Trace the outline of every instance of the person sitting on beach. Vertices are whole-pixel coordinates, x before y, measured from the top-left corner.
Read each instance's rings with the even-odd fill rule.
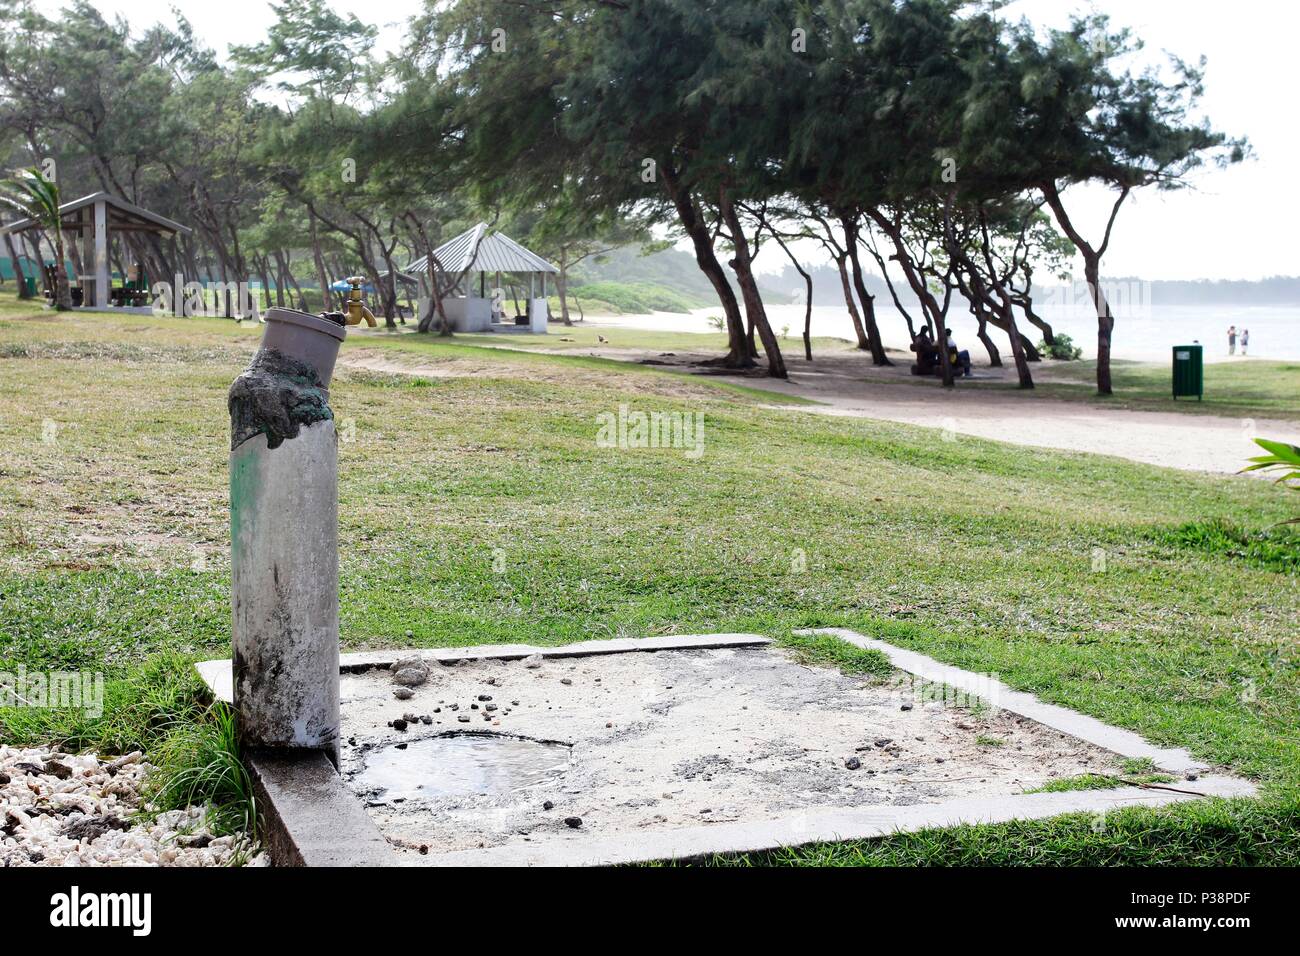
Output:
[[[1236,350],[1237,332],[1234,324],[1228,328],[1228,335],[1229,355],[1234,355]]]
[[[914,370],[914,374],[927,374],[938,365],[940,358],[932,338],[928,326],[923,328],[916,334],[911,348],[917,355],[917,363]]]
[[[952,335],[952,329],[945,329],[946,343],[949,352],[950,360],[956,365],[962,368],[964,377],[971,377],[971,362],[968,350],[958,350]]]
[[[1243,328],[1240,339],[1241,354],[1246,357],[1249,344],[1249,330]]]

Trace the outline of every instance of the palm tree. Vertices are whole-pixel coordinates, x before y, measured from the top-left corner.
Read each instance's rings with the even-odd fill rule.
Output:
[[[37,167],[15,170],[13,175],[0,183],[0,205],[13,209],[43,226],[53,237],[56,264],[55,269],[55,309],[65,310],[72,306],[66,271],[64,242],[59,211],[60,193],[58,185]]]

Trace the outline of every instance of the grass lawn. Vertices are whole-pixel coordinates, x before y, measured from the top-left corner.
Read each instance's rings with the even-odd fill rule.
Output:
[[[1175,400],[1171,394],[1171,371],[1169,363],[1144,363],[1120,360],[1111,362],[1115,395],[1104,399],[1095,395],[1096,361],[1060,362],[1052,364],[1052,377],[1065,380],[1039,383],[1036,390],[1045,396],[1079,400],[1107,406],[1248,417],[1253,416],[1300,420],[1300,362],[1249,360],[1207,363],[1204,367],[1204,397],[1202,401],[1186,398]]]
[[[755,631],[786,640],[800,626],[848,626],[1000,679],[1261,781],[1264,799],[1111,814],[1103,828],[1084,816],[815,848],[740,862],[1300,863],[1300,668],[1295,623],[1300,617],[1300,536],[1271,526],[1296,514],[1297,497],[1264,481],[1194,475],[1089,456],[976,441],[940,442],[930,429],[761,409],[759,392],[623,364],[396,336],[359,339],[348,348],[392,348],[453,374],[415,377],[340,368],[332,392],[340,431],[342,641],[346,648],[562,642],[677,632]],[[227,321],[37,315],[0,303],[0,669],[102,669],[109,679],[109,708],[99,722],[56,711],[0,710],[0,739],[114,748],[151,744],[196,692],[186,661],[229,654],[226,388],[248,359],[260,333]],[[699,411],[705,415],[704,454],[596,447],[596,416],[626,402],[641,410]],[[1095,548],[1106,551],[1105,572],[1092,571]]]

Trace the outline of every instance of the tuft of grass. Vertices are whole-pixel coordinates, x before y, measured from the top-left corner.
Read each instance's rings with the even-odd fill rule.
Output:
[[[1076,776],[1064,777],[1051,780],[1038,787],[1027,790],[1024,793],[1050,793],[1084,791],[1090,790],[1113,789],[1124,785],[1117,777],[1097,774],[1082,774]]]
[[[1253,531],[1222,519],[1214,519],[1184,523],[1175,527],[1159,528],[1151,532],[1151,539],[1159,545],[1179,551],[1195,553],[1202,556],[1223,557],[1263,570],[1290,573],[1300,572],[1300,534],[1291,526],[1275,526]]]
[[[1001,738],[984,734],[980,734],[976,736],[975,741],[977,745],[987,747],[1000,747],[1005,746],[1006,741]]]
[[[888,677],[894,672],[894,668],[885,655],[878,650],[858,648],[830,635],[803,635],[789,634],[779,638],[779,643],[793,649],[795,659],[800,663],[809,666],[834,666],[844,674],[880,677]]]
[[[427,377],[374,371],[363,369],[348,369],[347,374],[349,383],[378,388],[431,388],[438,386],[438,380]]]
[[[1120,763],[1124,774],[1131,777],[1156,773],[1157,769],[1153,760],[1148,757],[1142,758],[1126,758]]]
[[[1067,792],[1103,789],[1111,789],[1136,784],[1147,784],[1170,783],[1174,779],[1168,775],[1154,772],[1154,765],[1146,758],[1138,760],[1127,760],[1123,762],[1125,777],[1101,774],[1085,774],[1051,780],[1039,787],[1024,791],[1027,793],[1044,793]]]
[[[236,719],[232,710],[220,703],[215,703],[196,720],[175,722],[149,756],[156,769],[148,781],[146,800],[151,815],[205,803],[209,808],[209,826],[218,834],[256,831],[257,812],[251,777],[241,761]]]
[[[103,712],[96,716],[82,709],[0,708],[0,738],[19,747],[50,743],[70,752],[93,752],[109,756],[140,750],[150,753],[178,725],[200,719],[205,709],[204,699],[206,689],[186,656],[166,651],[148,657],[142,664],[128,668],[121,676],[105,679]]]

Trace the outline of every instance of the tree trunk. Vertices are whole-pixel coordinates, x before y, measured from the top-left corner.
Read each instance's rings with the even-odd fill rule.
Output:
[[[908,328],[909,340],[915,344],[917,338],[917,332],[913,318],[908,310],[903,306],[893,282],[889,274],[884,257],[875,249],[874,244],[868,248],[880,268],[882,277],[890,294],[893,303],[897,311],[902,315]],[[923,307],[922,313],[928,328],[934,333],[933,323]]]
[[[1065,209],[1055,182],[1046,182],[1040,188],[1058,223],[1084,259],[1086,279],[1098,319],[1098,348],[1096,378],[1099,395],[1113,395],[1110,364],[1111,342],[1114,324],[1114,317],[1100,285],[1100,260],[1109,244],[1111,232],[1120,208],[1130,191],[1129,187],[1123,187],[1112,209],[1103,240],[1097,249],[1084,239],[1073,223]]]
[[[275,279],[275,305],[278,307],[284,307],[285,303],[285,291],[287,272],[282,262],[277,255],[277,273]],[[306,312],[308,307],[300,292],[299,293],[299,308]]]
[[[259,293],[256,311],[260,314],[263,307],[261,300],[265,299],[264,308],[271,308],[270,273],[270,256],[263,255],[261,256],[253,256],[254,263],[258,270],[258,276],[261,281],[261,289]]]
[[[971,309],[977,319],[978,327],[978,337],[986,349],[991,367],[1002,367],[1002,362],[998,348],[987,332],[987,312],[982,302],[971,301]]]
[[[168,255],[158,235],[150,233],[147,242],[152,255],[153,261],[150,265],[158,271],[152,273],[154,282],[163,281],[172,281],[174,270],[172,263],[174,258]],[[172,243],[172,250],[175,251],[174,236]]]
[[[1006,300],[1004,306],[1004,315],[1010,326],[1009,336],[1018,376],[1018,381],[1020,389],[1033,389],[1034,385],[1031,372],[1028,365],[1023,338],[1016,327],[1014,316],[1009,300]]]
[[[376,282],[380,283],[378,288],[383,300],[383,308],[385,320],[385,327],[389,329],[397,329],[397,324],[395,320],[397,308],[397,277],[394,262],[392,258],[392,250],[396,245],[395,240],[392,245],[385,244],[377,229],[370,226],[371,231],[376,237],[386,269],[387,274],[385,283],[376,273]]]
[[[807,299],[803,337],[805,348],[805,356],[807,361],[813,361],[813,357],[811,345],[811,328],[812,306],[813,286],[811,276],[804,271],[804,276],[807,288]]]
[[[750,354],[744,326],[737,300],[713,249],[712,237],[700,214],[698,206],[693,196],[680,182],[667,162],[659,165],[666,191],[673,202],[684,230],[691,238],[698,266],[712,284],[724,310],[728,335],[728,354],[718,363],[729,368],[751,368],[756,364]]]
[[[847,265],[848,253],[836,256],[836,264],[840,275],[843,293],[853,326],[857,343],[856,348],[867,352],[870,347],[856,303]]]
[[[1026,356],[1025,339],[1018,331],[1011,300],[996,271],[992,266],[987,228],[982,219],[983,245],[985,258],[989,265],[988,276],[993,285],[993,295],[983,288],[982,280],[968,259],[966,264],[971,267],[972,285],[977,294],[981,294],[1002,320],[1002,327],[1008,332],[1020,389],[1034,389],[1034,384]]]
[[[1113,395],[1110,361],[1114,319],[1100,283],[1100,256],[1085,256],[1085,277],[1096,308],[1098,320],[1097,381],[1098,393],[1102,395]]]
[[[974,263],[965,253],[949,244],[949,254],[957,257],[970,276],[972,288],[1002,320],[1002,327],[1008,332],[1020,389],[1033,389],[1034,385],[1026,357],[1025,340],[1018,330],[1010,296],[993,262],[989,232],[985,212],[981,206],[979,214],[982,253],[986,268],[984,275],[979,272]],[[992,294],[983,286],[985,277],[992,283]]]
[[[65,251],[63,233],[57,222],[53,230],[55,259],[55,288],[56,298],[55,305],[58,310],[66,310],[71,308],[71,299],[65,263]]]
[[[12,234],[6,232],[5,240],[16,282],[18,299],[27,300],[31,298],[28,291],[21,265],[20,258],[12,239]]]
[[[285,295],[286,277],[288,272],[284,255],[282,250],[276,250],[274,255],[276,267],[275,290],[275,306],[280,307],[285,306]],[[307,308],[305,302],[300,302],[299,308],[306,312]],[[301,301],[301,292],[299,296]]]
[[[328,274],[320,244],[317,223],[315,216],[309,214],[311,248],[321,296],[321,311],[332,311],[332,306]]]
[[[279,298],[280,287],[283,283],[283,279],[287,278],[288,282],[292,287],[296,295],[299,310],[306,312],[310,311],[309,305],[301,288],[292,271],[289,254],[282,250],[276,250],[277,261],[280,267],[281,281],[277,281],[277,298]],[[323,309],[327,307],[327,303],[322,305]]]
[[[771,234],[799,274],[804,280],[806,288],[806,298],[805,319],[803,333],[806,361],[813,361],[810,332],[813,302],[813,286],[812,277],[804,268],[777,231],[768,225]],[[841,258],[841,274],[844,278],[843,266]]]
[[[748,241],[726,187],[722,186],[719,191],[719,210],[731,233],[735,257],[730,264],[737,277],[745,303],[747,317],[761,340],[767,357],[770,377],[789,378],[777,339],[769,324],[759,290],[752,273],[751,255]]]
[[[560,303],[563,326],[569,327],[573,325],[569,311],[567,293],[567,273],[568,265],[567,256],[561,256],[560,264],[556,282],[558,295]]]
[[[847,216],[841,218],[841,224],[844,231],[847,252],[851,263],[853,282],[863,309],[863,318],[868,344],[872,357],[873,364],[877,366],[893,366],[887,356],[880,335],[874,312],[874,297],[867,292],[858,252],[858,225]]]
[[[449,279],[449,285],[445,288],[439,286],[438,277],[441,264],[436,257],[424,226],[413,214],[408,219],[413,225],[419,246],[425,258],[426,270],[430,293],[430,307],[426,314],[419,316],[417,326],[417,332],[426,334],[431,330],[435,318],[437,317],[440,337],[450,337],[453,332],[451,324],[446,313],[443,300],[445,295],[452,292],[467,273],[463,272],[454,279]],[[470,257],[471,264],[478,249],[474,249]]]
[[[41,234],[38,230],[34,236],[32,231],[26,231],[21,234],[22,241],[26,242],[29,260],[33,263],[33,268],[38,284],[38,288],[42,290],[39,296],[43,298],[47,277],[45,270],[44,255],[41,248]]]
[[[1050,323],[1037,314],[1033,308],[1031,294],[1027,291],[1022,294],[1012,294],[1012,302],[1021,308],[1029,322],[1040,330],[1043,335],[1043,341],[1049,346],[1055,345],[1055,338],[1054,331]]]

